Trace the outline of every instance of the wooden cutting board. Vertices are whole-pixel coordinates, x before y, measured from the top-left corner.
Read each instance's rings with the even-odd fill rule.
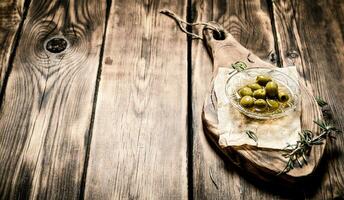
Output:
[[[308,165],[304,165],[302,168],[298,166],[287,173],[276,175],[280,172],[283,171],[287,163],[287,159],[282,156],[283,150],[262,149],[251,146],[231,147],[221,148],[218,144],[219,136],[217,112],[217,103],[213,88],[213,80],[210,86],[209,92],[206,96],[203,109],[202,117],[205,133],[211,140],[224,154],[232,162],[240,168],[257,177],[265,181],[272,182],[277,181],[281,183],[295,183],[311,174],[314,171],[321,159],[326,145],[326,141],[321,145],[313,147],[308,158]],[[213,77],[216,75],[219,67],[231,67],[232,64],[238,61],[242,61],[246,63],[248,67],[276,67],[269,63],[265,62],[237,42],[230,33],[223,31],[222,34],[218,34],[209,29],[204,29],[203,32],[205,44],[213,61]],[[307,129],[316,134],[320,134],[320,128],[312,121],[315,119],[322,119],[322,113],[313,96],[306,88],[302,81],[299,81],[301,89],[301,107],[302,111],[301,118],[301,129]]]

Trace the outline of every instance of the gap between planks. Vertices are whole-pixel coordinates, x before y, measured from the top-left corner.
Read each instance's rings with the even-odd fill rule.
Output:
[[[26,19],[30,4],[31,4],[31,0],[24,0],[22,18],[19,24],[18,29],[15,35],[15,38],[13,42],[14,44],[9,57],[7,69],[5,72],[4,78],[1,86],[1,81],[0,83],[0,108],[1,108],[5,93],[8,80],[10,74],[12,70],[14,60],[16,53],[17,48],[19,44],[20,39],[22,34],[23,26]]]
[[[89,128],[87,141],[86,146],[85,158],[82,175],[80,187],[80,192],[79,199],[81,200],[85,198],[85,190],[87,174],[91,144],[92,140],[93,130],[97,100],[99,88],[99,84],[101,80],[102,64],[103,57],[107,30],[110,13],[111,6],[112,4],[112,0],[106,0],[106,14],[105,25],[103,34],[102,38],[102,42],[100,51],[98,69],[96,82],[94,95],[93,100],[92,111],[91,115]]]
[[[193,185],[194,185],[193,180],[194,180],[193,173],[193,152],[194,138],[193,133],[194,135],[192,123],[193,125],[193,116],[192,93],[192,36],[188,35],[186,35],[187,39],[187,85],[188,83],[187,92],[187,146],[187,177],[188,195],[188,199],[194,199],[193,192],[194,192]],[[187,22],[192,23],[193,19],[192,18],[192,0],[188,0],[187,3],[187,13],[186,17]],[[193,32],[191,25],[187,25],[187,29],[189,32]]]
[[[275,0],[266,0],[268,8],[268,13],[269,11],[271,25],[273,37],[274,39],[274,44],[275,54],[277,58],[276,62],[276,66],[279,67],[285,67],[287,66],[283,66],[283,64],[281,56],[281,48],[279,47],[277,33],[275,19],[273,7],[273,1]]]

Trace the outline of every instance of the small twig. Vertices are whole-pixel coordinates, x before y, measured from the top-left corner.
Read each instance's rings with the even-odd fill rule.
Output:
[[[217,190],[219,189],[219,188],[216,182],[213,177],[211,168],[209,168],[209,175],[211,179]]]

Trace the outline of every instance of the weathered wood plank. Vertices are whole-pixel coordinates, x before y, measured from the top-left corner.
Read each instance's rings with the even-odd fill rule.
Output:
[[[344,20],[344,2],[340,0],[332,1],[298,1],[278,0],[273,3],[274,16],[280,53],[283,60],[284,65],[288,65],[295,64],[305,79],[306,83],[316,96],[320,96],[330,104],[330,109],[333,114],[330,118],[333,118],[337,127],[344,131],[344,108],[343,104],[344,94],[344,84],[343,80],[344,72],[344,44],[343,40]],[[331,141],[323,159],[323,164],[319,169],[317,175],[306,184],[304,190],[307,198],[321,199],[344,198],[344,161],[344,136],[342,135],[335,140]]]
[[[202,107],[204,102],[205,96],[210,88],[210,82],[212,75],[212,65],[206,50],[201,42],[194,41],[192,47],[192,77],[193,125],[194,142],[193,151],[193,159],[194,163],[193,168],[193,178],[194,189],[193,193],[195,199],[267,199],[292,198],[295,192],[291,191],[286,192],[273,186],[268,186],[258,181],[231,165],[228,160],[221,158],[220,153],[215,151],[213,147],[209,143],[204,135],[201,118]],[[193,5],[194,17],[194,21],[213,21],[218,22],[236,38],[241,44],[266,61],[270,60],[270,53],[274,51],[274,43],[268,6],[265,1],[253,0],[255,1],[205,1],[194,1]]]
[[[16,36],[18,33],[19,26],[22,21],[23,16],[23,12],[24,0],[5,0],[0,2],[0,92],[3,85],[4,79],[8,69],[10,56],[13,50],[15,44]]]
[[[0,199],[76,199],[79,195],[89,129],[100,55],[100,50],[104,31],[106,6],[104,1],[91,0],[87,1],[76,0],[64,1],[52,1],[32,0],[23,28],[22,36],[18,46],[12,69],[5,92],[4,100],[0,112]],[[45,50],[45,41],[56,36],[65,38],[69,43],[65,51],[57,54],[51,53]]]
[[[120,0],[113,2],[111,8],[101,73],[89,162],[87,172],[85,195],[85,199],[187,199],[187,193],[187,53],[187,45],[186,36],[180,32],[171,19],[158,13],[160,9],[169,8],[185,19],[187,0],[174,1],[170,0],[138,1],[130,1]]]

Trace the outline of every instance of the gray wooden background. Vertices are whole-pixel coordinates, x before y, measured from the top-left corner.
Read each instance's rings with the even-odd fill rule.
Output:
[[[343,30],[344,26],[344,0],[336,0],[145,0],[0,0],[0,199],[253,199],[344,199],[344,135],[330,141],[322,163],[314,175],[294,190],[272,185],[266,185],[238,170],[213,149],[204,136],[201,118],[202,106],[211,76],[212,63],[202,42],[190,39],[179,30],[171,19],[158,13],[166,7],[189,21],[217,21],[243,45],[262,58],[280,67],[296,64],[308,87],[317,96],[323,97],[330,105],[331,115],[337,127],[343,130],[344,68]],[[46,41],[56,36],[65,38],[69,45],[60,53],[51,53],[45,50]]]

